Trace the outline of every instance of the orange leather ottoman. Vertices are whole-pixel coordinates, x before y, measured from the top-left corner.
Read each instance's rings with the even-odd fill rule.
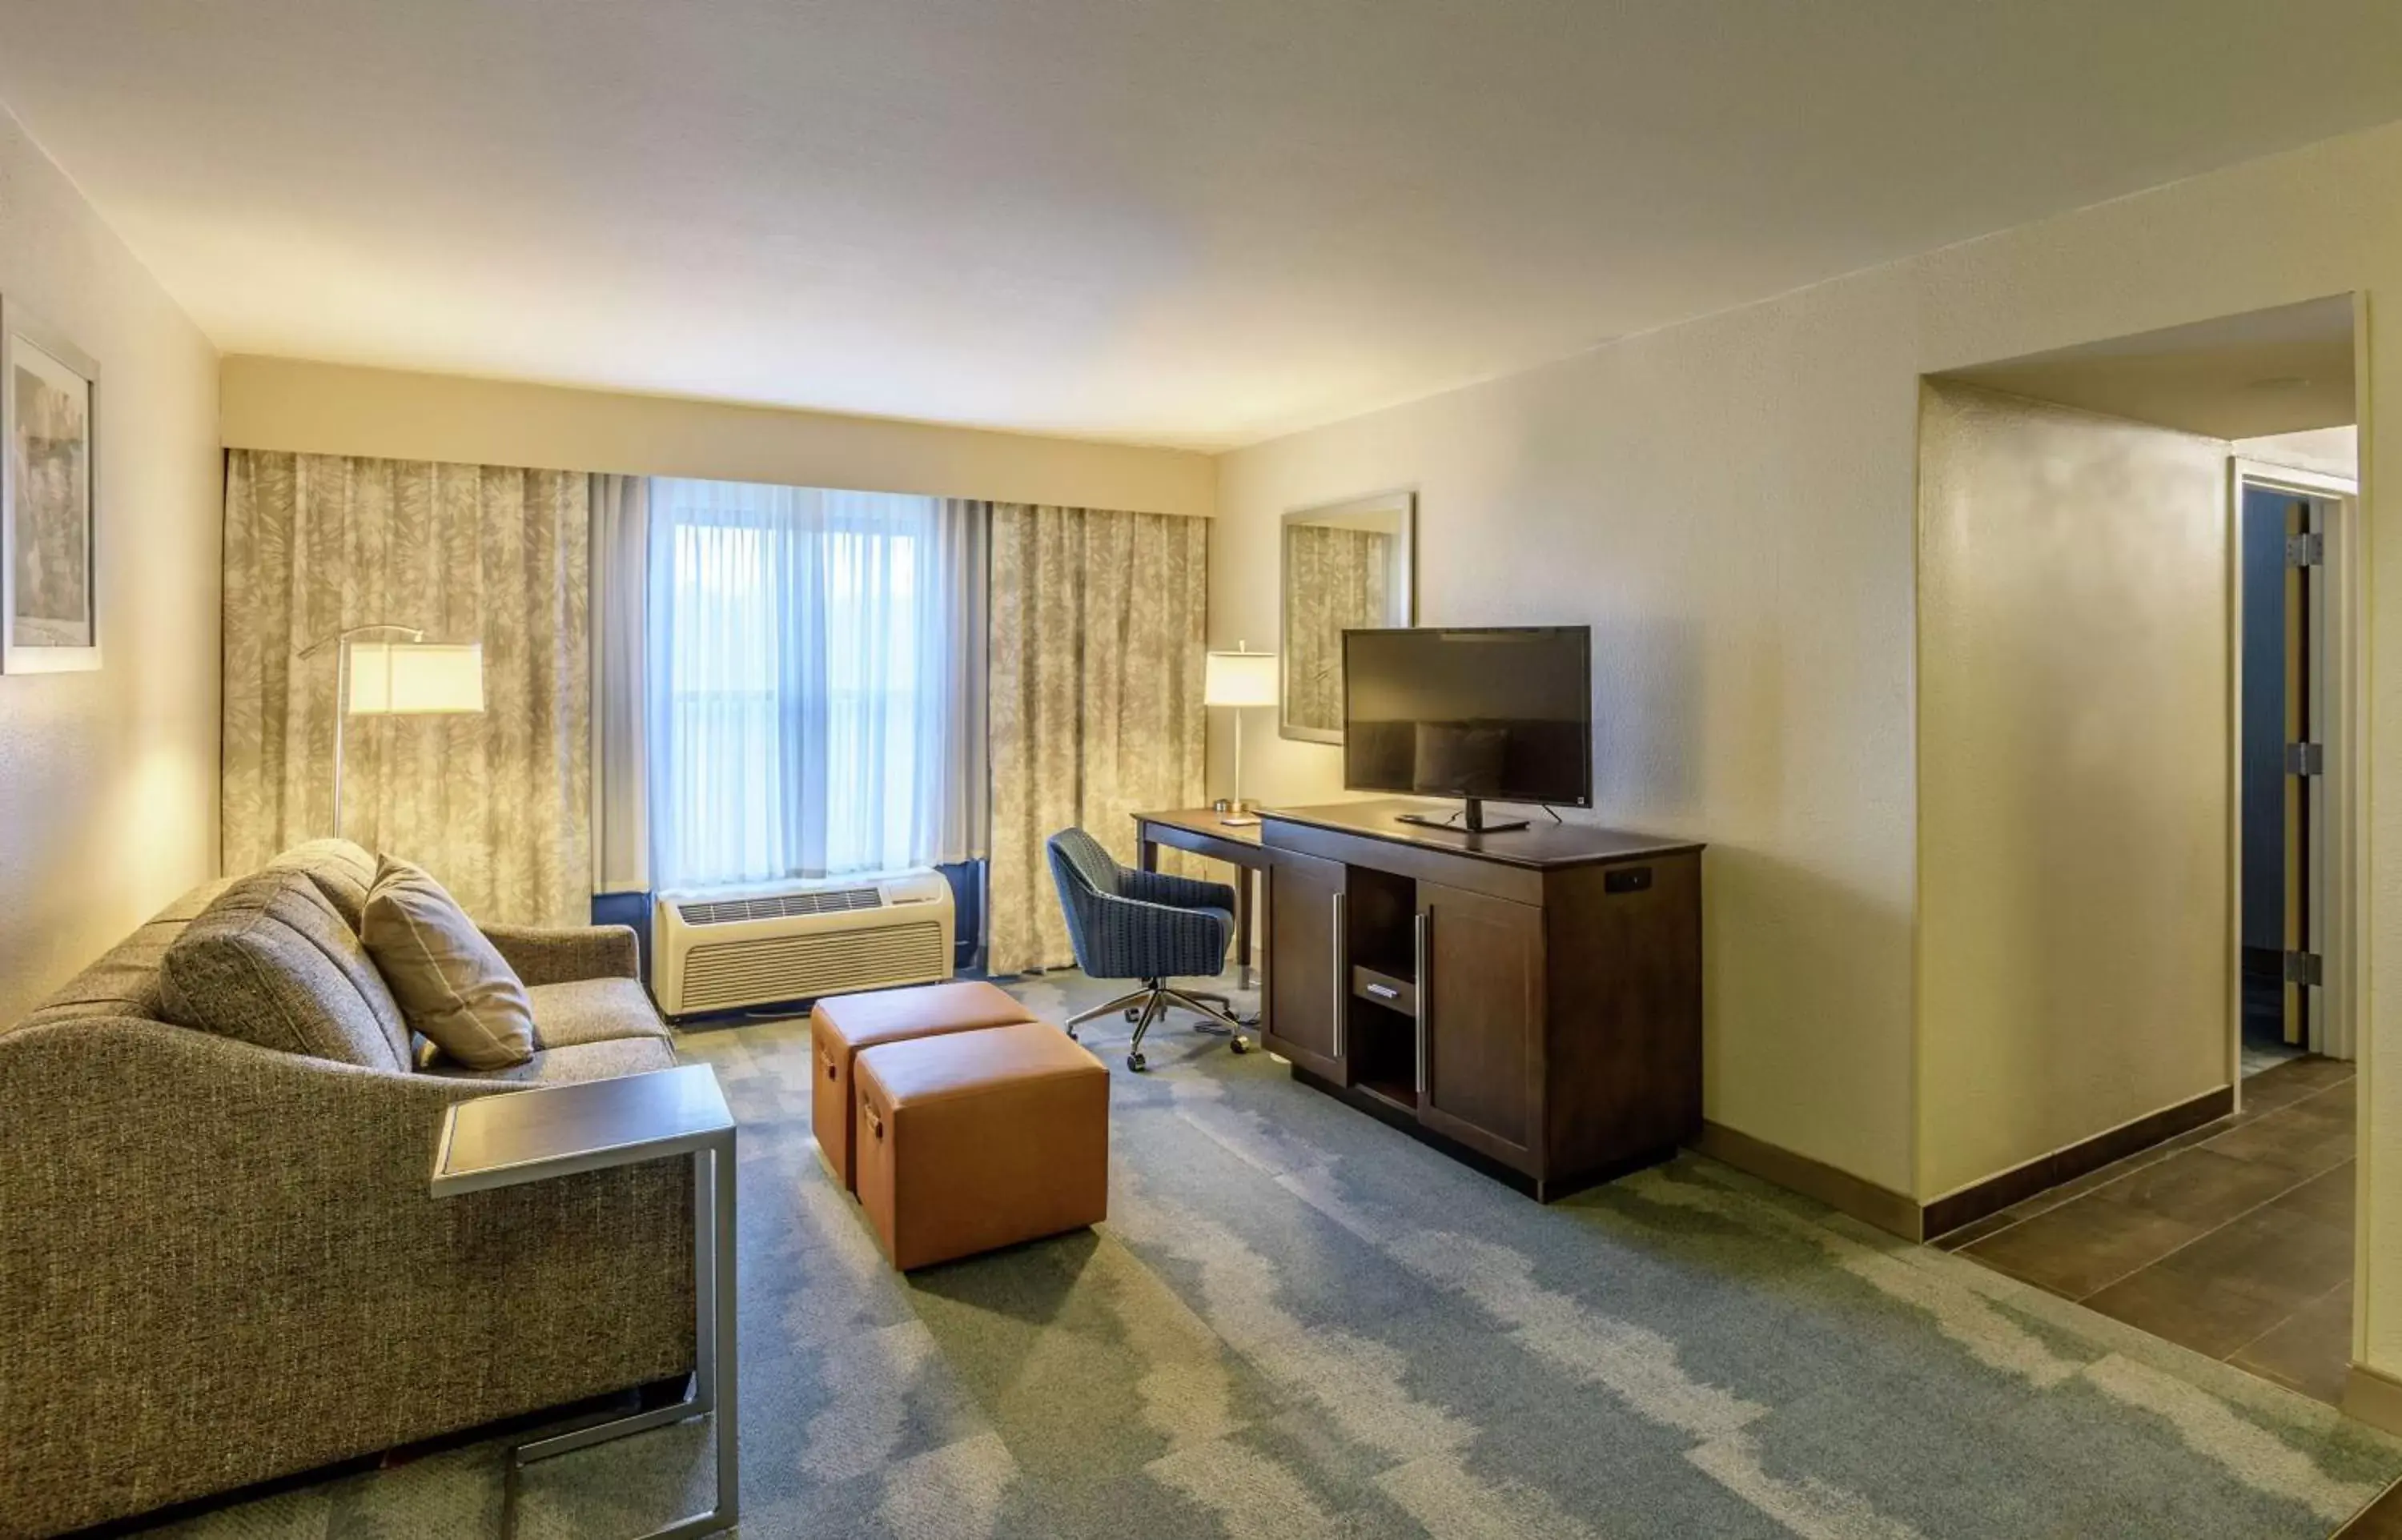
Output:
[[[1090,1225],[1106,1217],[1109,1076],[1101,1063],[1054,1025],[1037,1023],[879,1045],[858,1055],[857,1193],[894,1267],[905,1271]]]
[[[1037,1020],[1018,1001],[993,984],[979,980],[828,997],[813,1003],[810,1017],[813,1054],[813,1134],[833,1173],[846,1189],[855,1191],[853,1064],[858,1052],[877,1044]]]

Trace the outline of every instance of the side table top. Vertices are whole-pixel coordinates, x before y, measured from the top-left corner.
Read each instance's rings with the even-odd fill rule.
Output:
[[[693,1151],[727,1143],[736,1125],[711,1066],[688,1065],[664,1070],[471,1098],[448,1108],[436,1148],[430,1189],[434,1197],[445,1197]]]

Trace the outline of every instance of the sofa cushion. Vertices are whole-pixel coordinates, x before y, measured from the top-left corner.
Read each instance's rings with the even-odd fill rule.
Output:
[[[162,1011],[171,1022],[281,1051],[379,1069],[407,1070],[410,1038],[400,1010],[356,934],[317,886],[301,873],[282,869],[255,873],[232,884],[167,947],[161,969]]]
[[[676,1066],[674,1049],[658,1038],[640,1037],[612,1040],[584,1042],[539,1051],[524,1064],[496,1070],[472,1070],[452,1064],[435,1063],[425,1073],[448,1077],[529,1086],[567,1083],[637,1074]]]
[[[367,896],[378,875],[378,859],[363,847],[341,838],[323,838],[301,843],[272,859],[262,870],[269,872],[296,872],[305,875],[326,899],[354,932],[361,928]]]
[[[424,870],[387,856],[380,859],[377,880],[367,898],[359,935],[413,1031],[422,1034],[447,1058],[471,1068],[496,1069],[523,1063],[534,1051],[532,1006],[519,979],[449,892]]]
[[[228,880],[206,883],[185,893],[36,1005],[24,1019],[22,1024],[36,1024],[63,1020],[91,1017],[165,1019],[160,993],[160,967],[167,949],[199,914],[232,885]]]
[[[645,1038],[670,1043],[671,1036],[639,980],[610,977],[529,986],[536,1042],[545,1050],[585,1043]]]

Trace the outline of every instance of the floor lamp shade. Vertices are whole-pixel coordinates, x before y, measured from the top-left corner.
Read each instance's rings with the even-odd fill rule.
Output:
[[[484,708],[481,644],[440,644],[379,641],[351,643],[346,712],[351,715],[395,715],[481,712]]]

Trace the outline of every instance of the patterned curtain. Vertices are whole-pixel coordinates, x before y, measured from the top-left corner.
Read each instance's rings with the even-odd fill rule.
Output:
[[[423,628],[430,641],[482,643],[486,709],[476,715],[352,719],[347,726],[343,832],[355,842],[422,863],[477,917],[497,923],[580,924],[589,921],[590,687],[588,620],[588,476],[581,474],[239,450],[228,451],[225,534],[223,834],[227,870],[248,871],[296,841],[331,831],[336,664],[333,649],[303,661],[299,651],[349,626],[383,623]]]
[[[1043,852],[1046,837],[1069,826],[1083,826],[1124,862],[1133,860],[1133,812],[1196,806],[1202,799],[1206,723],[1202,699],[1207,591],[1207,519],[996,502],[992,515],[988,730],[991,768],[988,969],[997,974],[1070,965],[1074,959]]]
[[[1288,653],[1284,706],[1285,721],[1295,725],[1337,732],[1343,727],[1342,634],[1346,629],[1387,626],[1393,536],[1381,531],[1295,523],[1287,527],[1285,590],[1292,608],[1283,643]]]

